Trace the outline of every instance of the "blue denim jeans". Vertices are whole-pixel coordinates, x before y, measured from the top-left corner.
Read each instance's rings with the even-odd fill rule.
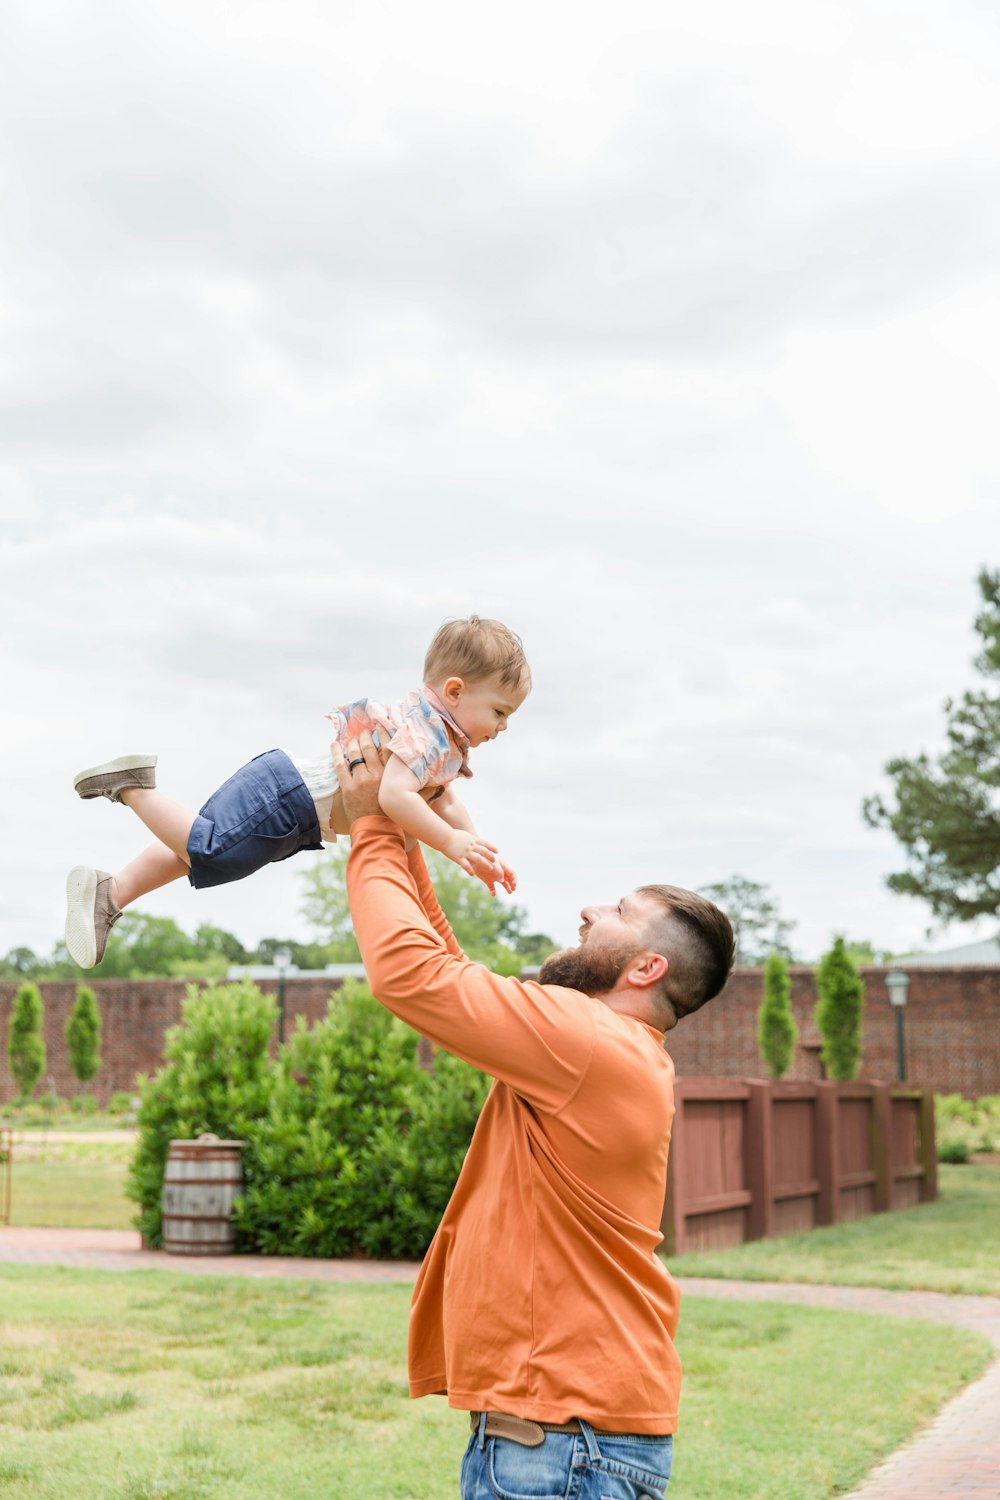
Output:
[[[484,1438],[481,1419],[479,1431],[472,1434],[461,1469],[461,1500],[665,1500],[672,1462],[672,1436],[637,1435],[598,1436],[581,1420],[581,1433],[546,1433],[544,1443],[532,1449],[503,1438]]]

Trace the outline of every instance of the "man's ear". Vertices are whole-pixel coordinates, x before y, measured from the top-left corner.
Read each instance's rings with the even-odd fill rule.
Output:
[[[465,686],[464,679],[457,675],[453,675],[446,679],[441,688],[441,699],[453,708],[459,701]]]
[[[662,955],[648,950],[637,956],[627,971],[626,976],[628,983],[638,988],[645,988],[661,982],[666,976],[669,966],[668,960]]]

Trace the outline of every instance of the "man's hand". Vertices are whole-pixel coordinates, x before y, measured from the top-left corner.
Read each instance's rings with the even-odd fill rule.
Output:
[[[348,741],[345,750],[337,740],[331,743],[331,754],[340,789],[344,813],[348,826],[358,817],[381,814],[378,793],[386,753],[376,746],[369,731],[364,729],[359,738]]]

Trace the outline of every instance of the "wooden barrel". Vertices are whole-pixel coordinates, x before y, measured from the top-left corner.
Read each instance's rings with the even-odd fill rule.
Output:
[[[164,1249],[170,1253],[190,1255],[216,1255],[233,1253],[234,1233],[231,1221],[232,1205],[242,1186],[241,1150],[243,1142],[238,1140],[221,1140],[211,1135],[205,1135],[195,1140],[175,1140],[170,1142],[164,1177],[162,1204]]]

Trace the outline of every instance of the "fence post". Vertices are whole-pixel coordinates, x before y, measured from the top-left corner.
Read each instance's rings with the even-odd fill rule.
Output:
[[[875,1175],[874,1196],[874,1212],[884,1212],[890,1209],[892,1201],[893,1171],[894,1167],[892,1149],[892,1111],[891,1084],[874,1082],[871,1086],[872,1114],[872,1156]]]
[[[747,1240],[774,1237],[774,1136],[773,1085],[765,1081],[748,1081],[748,1097],[744,1146],[746,1167],[746,1179],[751,1195],[747,1223]]]
[[[835,1224],[839,1217],[839,1191],[840,1161],[838,1117],[838,1085],[830,1080],[816,1083],[816,1166],[819,1185],[816,1206],[816,1222],[818,1226]]]
[[[923,1168],[923,1176],[921,1180],[920,1197],[921,1201],[934,1201],[938,1197],[936,1130],[934,1094],[932,1089],[928,1088],[923,1091],[920,1108],[920,1155]]]

